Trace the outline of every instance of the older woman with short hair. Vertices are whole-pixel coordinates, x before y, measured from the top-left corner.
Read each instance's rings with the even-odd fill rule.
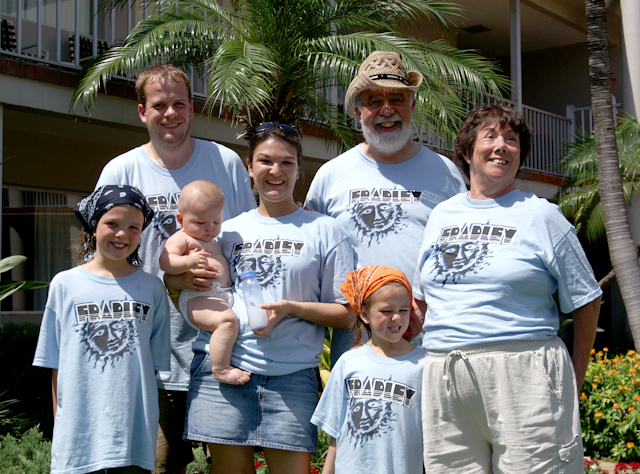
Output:
[[[583,463],[577,391],[584,377],[598,319],[601,291],[572,226],[553,203],[516,189],[515,177],[531,149],[531,130],[522,117],[511,108],[485,105],[472,111],[461,129],[455,144],[456,158],[470,180],[470,190],[441,203],[433,210],[426,228],[414,285],[416,299],[426,301],[425,334],[423,345],[427,350],[422,391],[425,468],[427,472],[449,473],[583,473]],[[553,296],[556,290],[561,311],[574,314],[573,363],[558,333],[559,315]]]

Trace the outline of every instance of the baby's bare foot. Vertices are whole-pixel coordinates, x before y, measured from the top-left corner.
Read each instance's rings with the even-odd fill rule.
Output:
[[[220,382],[235,385],[240,385],[245,383],[250,380],[251,373],[231,366],[227,366],[229,367],[218,369],[219,370],[213,369],[212,371],[214,378]]]

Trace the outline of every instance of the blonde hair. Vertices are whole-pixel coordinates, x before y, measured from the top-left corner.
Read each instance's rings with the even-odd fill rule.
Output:
[[[139,102],[144,108],[146,105],[146,97],[145,88],[148,83],[157,82],[166,77],[175,83],[183,83],[187,87],[189,100],[191,97],[191,86],[189,78],[184,71],[171,64],[161,64],[146,69],[139,75],[136,81],[135,88]]]
[[[188,184],[182,189],[178,205],[178,210],[182,215],[186,209],[187,210],[193,199],[197,199],[200,201],[206,201],[208,205],[224,205],[225,199],[224,194],[217,185],[207,180],[197,180]]]

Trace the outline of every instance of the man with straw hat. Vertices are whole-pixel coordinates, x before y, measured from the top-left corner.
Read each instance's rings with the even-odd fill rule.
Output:
[[[461,192],[467,192],[464,180],[456,167],[448,158],[441,156],[412,140],[412,112],[416,103],[415,95],[424,77],[417,71],[407,72],[399,56],[391,52],[375,51],[365,59],[347,91],[345,99],[345,108],[349,116],[358,119],[362,126],[365,141],[323,165],[316,174],[307,195],[306,204],[312,209],[335,218],[342,223],[351,236],[357,267],[368,265],[385,265],[400,269],[411,279],[414,275],[425,226],[431,210],[439,203]],[[353,346],[353,340],[348,331],[334,329],[332,344],[332,365],[345,350]],[[419,325],[416,318],[410,327],[414,335],[419,332]]]

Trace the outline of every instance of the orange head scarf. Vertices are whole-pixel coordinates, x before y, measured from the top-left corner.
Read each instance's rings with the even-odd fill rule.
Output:
[[[412,288],[407,278],[403,272],[387,266],[369,265],[348,273],[345,282],[341,284],[340,289],[356,312],[359,317],[361,314],[362,306],[366,299],[383,286],[390,282],[398,282],[405,286],[411,298],[413,304]]]

